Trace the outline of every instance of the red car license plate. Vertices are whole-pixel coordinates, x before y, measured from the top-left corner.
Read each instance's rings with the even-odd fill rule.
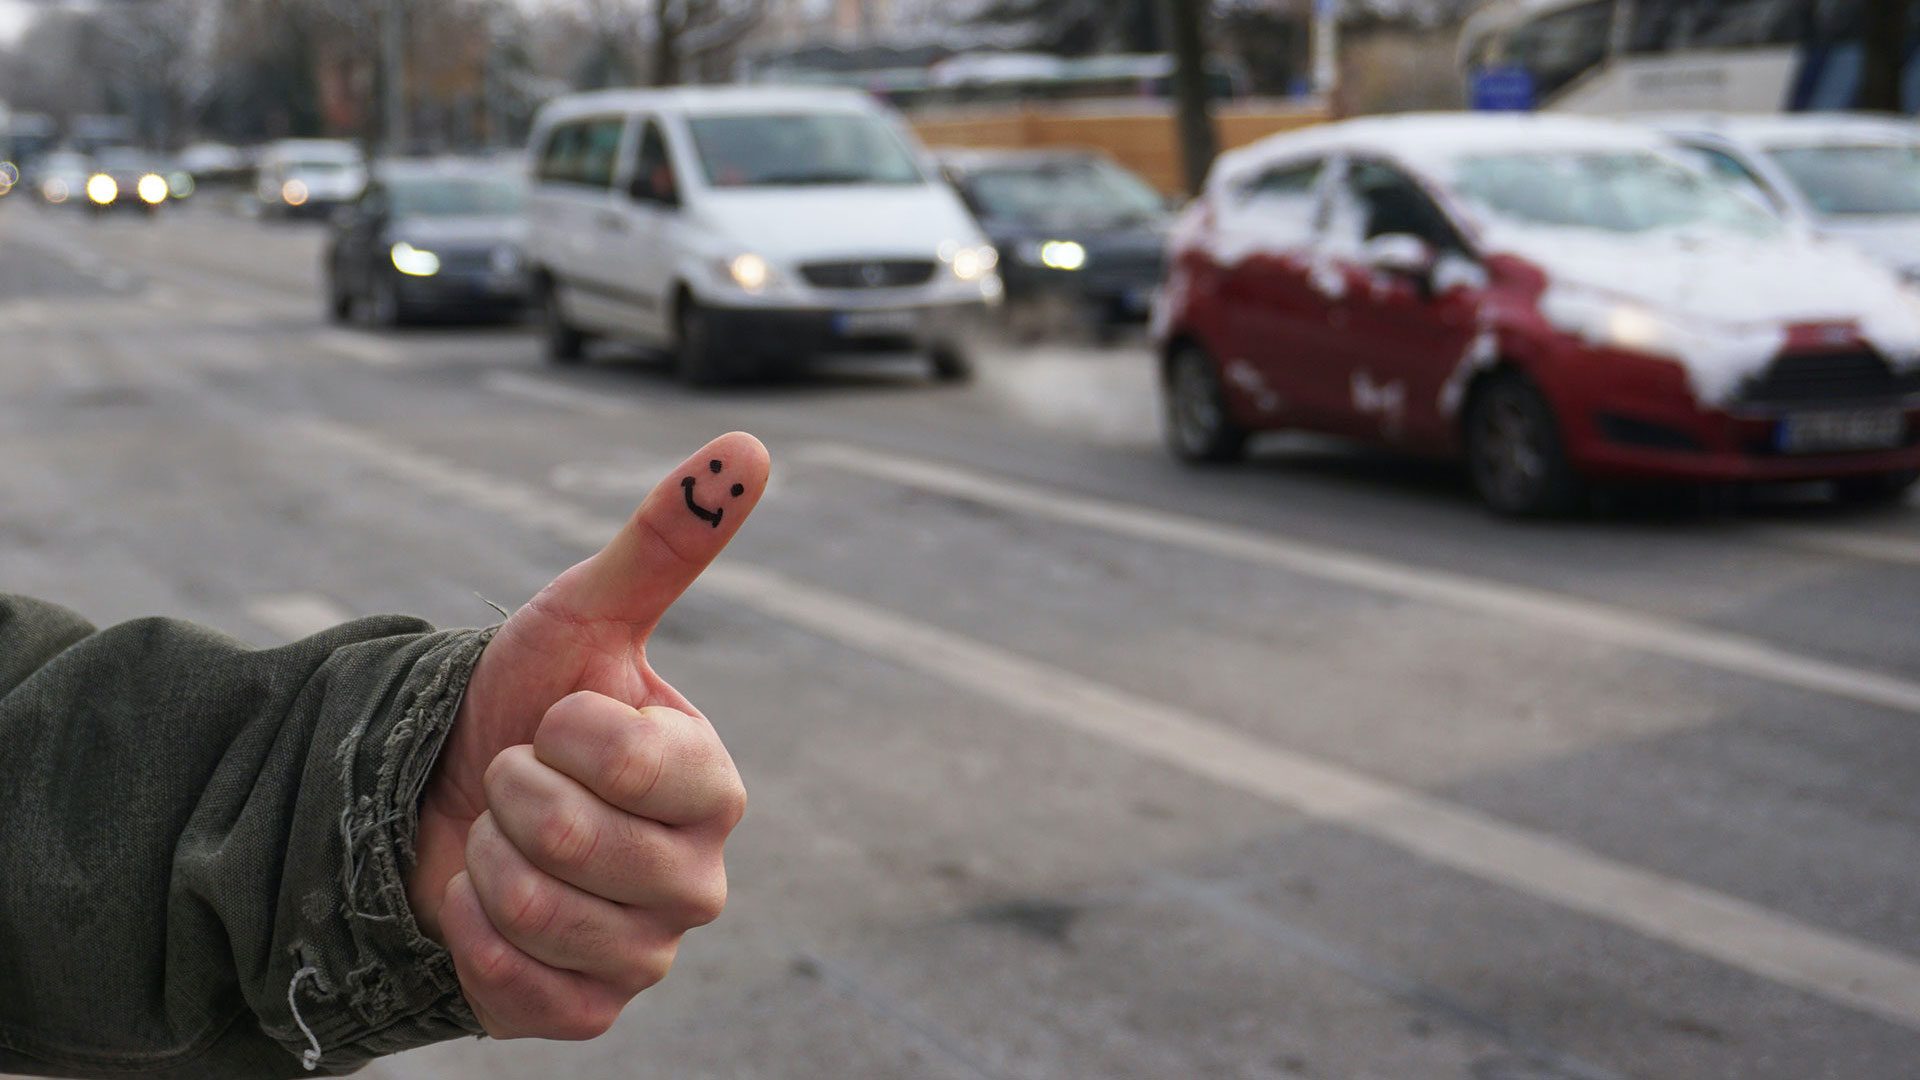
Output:
[[[1901,409],[1860,409],[1789,414],[1780,421],[1777,434],[1777,446],[1783,453],[1817,453],[1891,448],[1901,445],[1906,435],[1906,417]]]

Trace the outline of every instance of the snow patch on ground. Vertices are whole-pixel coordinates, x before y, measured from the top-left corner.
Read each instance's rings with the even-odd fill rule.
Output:
[[[982,356],[978,371],[980,388],[1017,415],[1040,426],[1111,445],[1151,445],[1160,441],[1161,415],[1157,368],[1152,352],[1142,346],[1111,349],[1043,346],[1015,352],[998,352]]]

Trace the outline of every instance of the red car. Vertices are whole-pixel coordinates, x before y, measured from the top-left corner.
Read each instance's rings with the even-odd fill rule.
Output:
[[[1173,234],[1168,275],[1154,312],[1172,451],[1191,462],[1237,459],[1255,431],[1303,428],[1465,459],[1476,490],[1496,511],[1526,515],[1570,510],[1587,480],[1832,481],[1842,499],[1897,500],[1920,474],[1920,294],[1859,254],[1809,237],[1669,150],[1659,135],[1601,120],[1515,115],[1431,115],[1352,120],[1274,137],[1224,156]]]

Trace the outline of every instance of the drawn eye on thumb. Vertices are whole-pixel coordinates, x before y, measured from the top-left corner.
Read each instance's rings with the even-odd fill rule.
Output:
[[[697,481],[695,476],[682,477],[681,483],[687,507],[697,518],[707,522],[714,528],[718,528],[724,517],[724,507],[708,508],[700,504],[695,495]],[[718,474],[724,470],[724,462],[718,459],[713,459],[708,462],[709,473]],[[729,494],[736,498],[745,493],[745,486],[740,483],[733,483],[729,490]]]

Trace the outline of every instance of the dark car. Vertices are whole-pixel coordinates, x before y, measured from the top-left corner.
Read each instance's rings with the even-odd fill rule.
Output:
[[[999,268],[1011,303],[1066,300],[1100,328],[1145,321],[1164,263],[1163,249],[1171,214],[1161,195],[1142,179],[1097,152],[1048,150],[1044,151],[954,151],[942,155],[943,169],[1000,253]]]
[[[88,205],[96,214],[118,209],[132,209],[152,214],[169,199],[168,186],[158,163],[151,155],[132,147],[110,147],[97,151],[92,160],[83,191]]]
[[[428,317],[504,318],[517,315],[526,304],[529,281],[523,258],[525,183],[519,171],[489,163],[395,162],[378,165],[359,198],[335,213],[326,254],[329,314],[338,322],[358,317],[379,325],[398,325]]]

